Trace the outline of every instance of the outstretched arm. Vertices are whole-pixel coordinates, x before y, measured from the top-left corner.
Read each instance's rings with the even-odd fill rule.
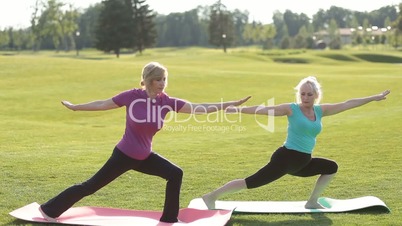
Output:
[[[187,113],[191,114],[195,113],[202,114],[209,113],[225,109],[229,107],[230,106],[237,106],[242,104],[252,97],[250,96],[247,97],[236,101],[223,102],[219,103],[199,103],[199,104],[187,102],[178,112],[181,113]]]
[[[269,106],[260,106],[240,107],[230,107],[226,109],[227,114],[228,113],[238,113],[253,114],[262,115],[279,116],[290,115],[291,111],[290,104],[279,104],[281,105]]]
[[[345,101],[340,103],[332,104],[322,104],[321,107],[323,112],[323,116],[327,116],[337,114],[344,111],[361,106],[370,102],[374,101],[378,101],[385,100],[387,95],[390,93],[390,89],[376,95],[360,98],[356,98]]]
[[[62,101],[61,103],[66,107],[71,110],[76,111],[97,111],[114,109],[119,107],[118,105],[114,103],[114,101],[110,98],[111,99],[102,100],[98,100],[82,104],[73,104],[67,101]]]

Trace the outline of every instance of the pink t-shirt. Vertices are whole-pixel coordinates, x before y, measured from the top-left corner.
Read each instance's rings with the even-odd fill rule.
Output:
[[[164,119],[167,113],[171,111],[178,112],[183,107],[186,102],[183,100],[169,97],[166,93],[162,93],[154,99],[149,98],[145,90],[139,89],[133,89],[122,92],[111,99],[119,106],[126,106],[126,126],[124,135],[117,145],[117,148],[130,157],[135,159],[142,160],[146,159],[152,151],[152,138],[163,126]]]

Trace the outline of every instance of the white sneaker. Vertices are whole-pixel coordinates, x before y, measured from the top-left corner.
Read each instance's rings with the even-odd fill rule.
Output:
[[[49,217],[48,215],[44,213],[41,207],[39,207],[39,210],[44,219],[45,219],[49,222],[56,223],[59,221],[55,218]]]

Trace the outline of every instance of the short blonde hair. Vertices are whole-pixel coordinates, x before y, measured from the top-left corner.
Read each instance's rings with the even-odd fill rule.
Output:
[[[305,84],[306,84],[310,85],[317,97],[315,101],[316,104],[320,103],[320,102],[322,98],[322,91],[320,83],[317,81],[316,77],[312,76],[308,76],[308,77],[302,79],[299,83],[295,88],[296,92],[296,95],[295,93],[297,103],[301,103],[300,92],[300,88]]]
[[[168,74],[167,68],[165,67],[161,64],[157,62],[150,62],[143,67],[142,71],[141,82],[141,86],[150,86],[153,80],[161,78],[163,75],[167,76]]]

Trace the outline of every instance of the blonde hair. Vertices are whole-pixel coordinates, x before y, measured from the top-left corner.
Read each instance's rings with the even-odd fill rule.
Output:
[[[162,77],[163,75],[168,76],[168,72],[166,67],[165,67],[161,64],[157,62],[150,62],[143,67],[142,71],[141,82],[141,86],[145,86],[146,87],[151,85],[152,81],[158,79]]]
[[[302,79],[299,83],[295,88],[296,92],[295,94],[297,103],[301,103],[300,93],[300,89],[304,84],[308,84],[313,90],[315,95],[317,95],[317,99],[316,97],[315,102],[316,104],[320,103],[320,102],[322,98],[322,91],[320,83],[317,81],[316,77],[312,76],[308,76],[308,77]]]

